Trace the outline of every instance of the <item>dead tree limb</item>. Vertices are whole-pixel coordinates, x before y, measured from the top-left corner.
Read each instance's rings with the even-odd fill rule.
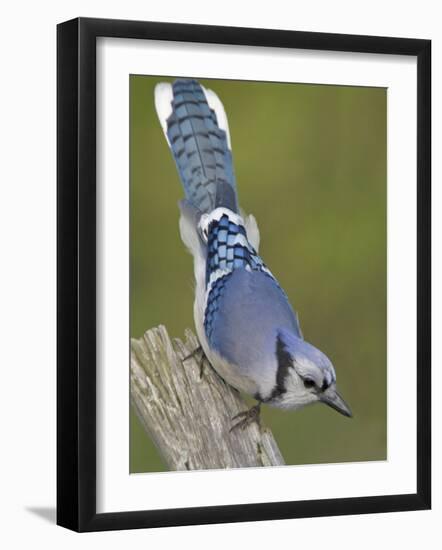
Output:
[[[147,331],[142,339],[133,339],[131,343],[131,401],[142,424],[155,444],[170,470],[187,470],[250,467],[284,465],[284,461],[270,430],[253,423],[243,429],[230,430],[233,424],[232,417],[249,408],[239,393],[224,382],[204,358],[202,365],[197,356],[182,361],[198,347],[198,341],[191,331],[187,329],[185,344],[178,339],[170,339],[164,325]]]

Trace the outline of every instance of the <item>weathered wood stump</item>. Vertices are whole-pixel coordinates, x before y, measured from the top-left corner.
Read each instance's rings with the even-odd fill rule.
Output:
[[[184,343],[178,339],[171,340],[164,325],[147,331],[141,339],[133,339],[131,343],[131,401],[142,424],[155,444],[170,470],[187,470],[233,468],[283,465],[284,461],[270,430],[254,422],[243,429],[230,430],[234,424],[233,417],[249,407],[238,392],[224,382],[217,374],[205,358],[201,362],[197,356],[188,357],[198,348],[198,342],[191,330],[186,330]]]

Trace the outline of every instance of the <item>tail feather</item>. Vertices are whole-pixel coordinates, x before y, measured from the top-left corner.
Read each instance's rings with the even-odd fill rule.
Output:
[[[202,212],[208,213],[218,207],[225,207],[235,212],[239,210],[238,205],[227,118],[221,102],[214,92],[205,89],[195,80],[179,79],[172,84],[164,83],[158,84],[155,89],[155,103],[159,119],[175,160],[180,177],[182,181],[186,197],[193,206]]]

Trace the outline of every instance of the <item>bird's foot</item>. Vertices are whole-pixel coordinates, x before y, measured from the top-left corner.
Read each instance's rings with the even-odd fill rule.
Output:
[[[230,428],[229,433],[236,429],[240,429],[242,430],[255,421],[257,423],[259,428],[261,428],[261,423],[260,412],[261,402],[258,402],[256,405],[245,411],[241,412],[233,417],[231,421],[240,420]]]
[[[186,356],[182,358],[182,362],[184,362],[191,358],[193,358],[197,355],[202,353],[202,354],[204,353],[201,345],[198,345],[193,351]]]
[[[199,366],[199,371],[200,379],[202,378],[204,370],[204,358],[206,357],[203,349],[201,345],[198,346],[198,347],[194,349],[191,353],[184,357],[182,360],[183,363],[191,358],[195,360]],[[198,358],[196,357],[199,356]]]

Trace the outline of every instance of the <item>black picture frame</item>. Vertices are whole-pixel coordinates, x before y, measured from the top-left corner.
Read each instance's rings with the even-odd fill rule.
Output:
[[[57,216],[58,233],[57,248],[57,314],[58,318],[57,353],[57,524],[76,531],[91,531],[325,516],[429,509],[431,505],[431,276],[431,206],[431,40],[349,35],[149,22],[80,18],[59,24],[57,30],[57,142],[57,177],[58,183]],[[109,37],[273,47],[415,56],[417,61],[417,371],[417,493],[354,498],[250,504],[110,513],[96,513],[96,179],[96,37]]]

